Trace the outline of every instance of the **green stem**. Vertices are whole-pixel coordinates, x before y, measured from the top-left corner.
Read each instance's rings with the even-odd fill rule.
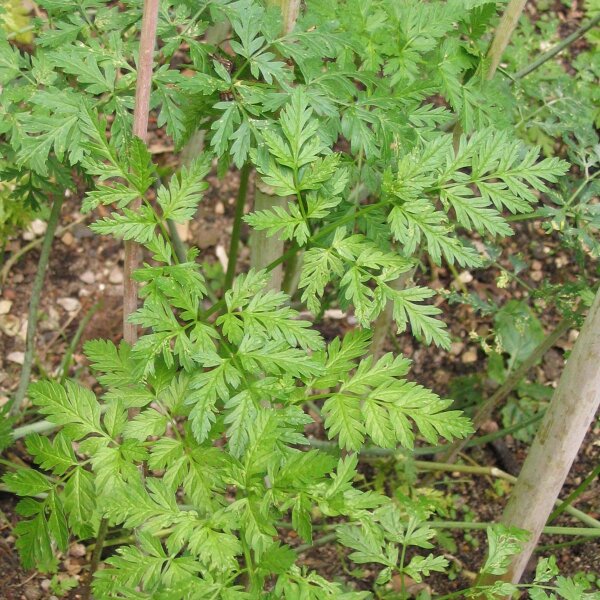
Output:
[[[250,164],[246,163],[242,168],[240,174],[240,180],[238,194],[235,207],[235,213],[229,251],[227,271],[225,278],[224,290],[226,291],[231,288],[235,274],[239,249],[239,243],[242,221],[247,195],[250,170]]]
[[[310,238],[307,243],[307,247],[312,246],[343,225],[361,216],[388,204],[390,201],[382,201],[377,203],[365,206],[363,209],[354,213],[349,213],[337,221],[325,227]],[[300,247],[294,243],[286,252],[282,254],[264,268],[268,273],[280,264],[287,261],[299,251]],[[203,315],[204,320],[219,311],[225,306],[225,301],[222,299],[210,307]]]
[[[91,586],[93,577],[99,565],[104,544],[105,539],[108,531],[108,520],[103,517],[100,522],[92,555],[90,565],[89,577],[84,594],[83,595],[84,600],[89,600],[91,597]]]
[[[600,528],[568,527],[547,526],[543,528],[543,533],[548,535],[577,536],[592,538],[600,537]],[[470,522],[454,521],[431,521],[426,524],[433,529],[449,529],[472,530],[484,530],[495,523]]]
[[[61,209],[64,199],[62,195],[54,197],[46,231],[44,237],[37,269],[32,288],[29,308],[24,361],[20,376],[19,385],[10,407],[9,414],[14,416],[21,412],[24,400],[29,384],[33,360],[39,305],[53,239],[57,227]]]
[[[540,56],[531,63],[516,73],[513,77],[514,80],[522,79],[541,66],[546,62],[562,51],[575,41],[581,37],[600,22],[600,13],[590,21],[562,40],[555,46]]]
[[[167,227],[172,247],[174,251],[176,259],[180,263],[186,262],[187,253],[187,249],[186,245],[181,238],[177,229],[176,224],[172,220],[168,219],[167,222]]]
[[[79,324],[75,334],[69,345],[59,368],[60,378],[60,383],[63,384],[67,377],[72,357],[78,345],[84,331],[91,319],[96,313],[102,305],[102,301],[94,304]]]
[[[252,558],[251,551],[246,542],[242,536],[241,541],[244,557],[246,565],[246,570],[248,575],[249,581],[249,590],[251,594],[258,592],[259,587],[258,584]]]
[[[296,553],[301,553],[309,550],[313,548],[321,546],[335,540],[337,536],[336,533],[331,533],[321,537],[316,540],[311,544],[304,544],[299,546],[295,548]]]
[[[406,585],[404,573],[407,546],[406,542],[403,542],[402,547],[399,566],[400,565],[399,573],[400,573],[401,586],[400,595],[402,600],[406,600]]]
[[[473,420],[474,433],[454,442],[439,458],[444,462],[453,462],[478,429],[488,420],[495,409],[513,390],[525,376],[528,372],[567,331],[572,326],[572,318],[563,318],[555,329],[548,335],[544,339],[506,380],[502,386],[480,406]]]
[[[600,462],[586,478],[582,481],[580,485],[568,495],[565,499],[551,514],[548,519],[549,523],[556,519],[561,514],[571,506],[576,499],[584,492],[600,473]]]

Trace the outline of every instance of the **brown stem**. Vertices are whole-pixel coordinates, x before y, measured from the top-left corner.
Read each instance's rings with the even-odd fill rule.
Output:
[[[156,33],[158,18],[159,0],[144,0],[139,51],[133,125],[133,135],[146,142],[147,138],[151,91],[152,87],[153,58],[156,41]],[[128,316],[137,310],[138,296],[137,284],[132,277],[133,272],[139,264],[140,250],[139,246],[135,241],[125,241],[124,280],[123,309],[123,331],[125,341],[131,345],[135,343],[138,337],[137,326],[128,322]],[[86,598],[90,598],[91,588],[91,582],[100,562],[104,542],[108,528],[108,521],[104,516],[101,520],[90,566],[89,580],[86,592]],[[130,204],[131,210],[138,210],[143,199],[139,198]]]
[[[133,127],[133,134],[145,142],[147,138],[149,112],[152,81],[153,57],[156,39],[156,32],[158,17],[159,0],[145,0],[142,21],[137,74]],[[137,310],[138,298],[137,284],[132,277],[133,271],[137,268],[140,258],[140,247],[135,241],[125,241],[124,278],[123,313],[123,331],[125,341],[132,345],[137,339],[137,326],[128,322],[128,316]],[[129,207],[133,210],[137,210],[141,205],[141,198],[137,198]]]

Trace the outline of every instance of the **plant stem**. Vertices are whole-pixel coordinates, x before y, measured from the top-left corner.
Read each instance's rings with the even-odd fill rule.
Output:
[[[68,375],[71,359],[78,345],[84,331],[91,319],[96,313],[102,305],[102,302],[98,302],[92,306],[85,316],[80,322],[76,331],[62,360],[59,368],[60,378],[60,384],[64,383]]]
[[[104,544],[105,539],[108,531],[108,521],[106,518],[102,518],[100,522],[95,545],[92,554],[90,565],[89,580],[83,594],[83,600],[89,600],[91,597],[91,584],[93,576],[99,565]]]
[[[36,238],[12,254],[5,262],[0,273],[0,286],[3,286],[7,278],[10,271],[16,262],[17,262],[28,252],[42,243],[44,238]],[[59,237],[72,228],[86,220],[88,216],[83,216],[66,225],[58,227],[55,232],[55,237]]]
[[[144,0],[140,39],[133,123],[133,135],[145,142],[147,138],[152,82],[154,52],[156,41],[156,33],[160,0]],[[141,254],[139,244],[132,240],[127,240],[125,244],[123,310],[123,329],[124,339],[130,346],[136,343],[138,335],[137,325],[128,322],[128,317],[137,310],[138,298],[138,292],[137,283],[132,276],[139,263]],[[104,541],[108,527],[108,520],[102,516],[90,568],[89,579],[86,591],[88,599],[91,592],[91,583],[95,572],[98,566]],[[141,206],[142,198],[138,198],[130,204],[130,209],[137,211]]]
[[[311,544],[304,544],[299,546],[294,549],[296,553],[301,553],[311,549],[317,547],[324,545],[330,542],[335,540],[337,536],[336,533],[331,533],[321,537],[316,540]]]
[[[553,511],[548,519],[549,523],[556,519],[561,514],[581,495],[596,478],[600,473],[600,462],[585,479],[579,485],[576,489],[572,491],[562,503]]]
[[[171,243],[175,253],[177,259],[180,264],[186,262],[187,249],[185,244],[181,237],[180,232],[178,228],[178,224],[171,220],[167,220],[166,222]]]
[[[147,138],[149,109],[152,84],[153,57],[156,39],[156,32],[158,17],[159,0],[144,0],[144,4],[140,40],[134,111],[133,128],[133,134],[145,142]],[[128,322],[128,316],[137,310],[138,296],[137,282],[133,280],[132,275],[140,260],[140,247],[134,240],[125,241],[124,278],[123,315],[123,329],[125,341],[131,345],[137,340],[137,326]],[[139,198],[132,202],[129,208],[137,211],[141,205],[142,200]]]
[[[562,40],[555,46],[540,56],[531,63],[516,73],[513,77],[514,80],[522,79],[541,66],[549,60],[565,49],[575,41],[581,37],[600,22],[600,13],[586,24],[582,26],[574,32]]]
[[[52,243],[59,219],[64,198],[62,195],[53,197],[52,207],[43,241],[36,273],[33,283],[29,307],[24,360],[18,387],[9,410],[9,415],[14,416],[21,412],[29,383],[32,367],[39,306],[46,272],[49,260]]]
[[[389,299],[384,308],[375,321],[372,328],[372,336],[370,348],[370,353],[376,362],[383,354],[385,342],[392,329],[393,323],[393,302]],[[415,273],[416,267],[412,267],[389,284],[391,288],[399,291],[404,289],[409,281]]]
[[[543,533],[549,535],[558,535],[588,537],[600,537],[600,528],[566,527],[548,526],[543,528]],[[495,523],[475,522],[451,521],[430,521],[426,524],[435,529],[449,529],[472,530],[484,530]]]
[[[473,436],[476,431],[488,420],[495,409],[513,390],[527,373],[566,332],[572,324],[572,318],[563,318],[553,331],[545,337],[531,353],[511,374],[504,383],[478,409],[473,419],[474,432],[463,439],[455,441],[440,457],[441,462],[453,462]]]
[[[266,231],[253,230],[250,235],[250,262],[253,269],[264,269],[276,259],[284,254],[284,242],[275,236],[268,236]],[[275,207],[285,208],[290,198],[284,198],[276,196],[270,187],[261,182],[257,176],[254,186],[254,211],[263,210]],[[282,19],[282,35],[288,34],[294,29],[300,8],[300,0],[266,0],[265,5],[280,8]],[[267,287],[276,291],[282,290],[283,270],[281,262],[269,269],[270,277]],[[243,71],[246,65],[244,63],[234,76],[234,80]],[[298,198],[298,206],[304,215],[304,208],[301,198]]]
[[[380,202],[366,206],[356,213],[350,212],[344,217],[333,223],[325,227],[308,240],[306,247],[314,246],[318,242],[334,231],[339,227],[361,216],[388,204],[388,201],[380,201]],[[288,250],[280,255],[265,267],[266,272],[271,271],[283,262],[287,261],[297,253],[300,249],[298,245],[293,243]],[[214,304],[207,310],[203,313],[203,317],[206,318],[219,311],[225,306],[225,301],[222,299]]]
[[[225,277],[224,291],[229,290],[232,285],[236,270],[237,260],[239,249],[239,243],[242,221],[247,195],[250,170],[250,163],[245,163],[240,172],[240,179],[238,193],[235,208],[235,213],[229,251],[227,269]]]
[[[502,57],[525,6],[527,0],[510,0],[508,5],[497,28],[491,45],[488,51],[487,56],[489,62],[486,74],[486,79],[489,80],[493,79]]]
[[[537,433],[502,518],[504,524],[521,528],[530,532],[531,536],[524,544],[520,553],[513,557],[507,572],[501,580],[518,582],[536,545],[543,527],[546,523],[584,438],[600,405],[600,362],[598,358],[598,348],[600,344],[600,291],[598,291],[594,302],[582,327],[553,396],[542,423]]]

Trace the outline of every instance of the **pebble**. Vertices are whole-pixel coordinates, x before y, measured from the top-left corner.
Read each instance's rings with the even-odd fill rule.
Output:
[[[217,245],[215,249],[215,253],[224,271],[227,271],[228,265],[228,258],[227,253],[223,245]]]
[[[2,315],[0,318],[0,331],[5,335],[9,337],[14,337],[18,335],[21,327],[21,322],[17,316],[11,315]]]
[[[464,271],[459,274],[458,279],[461,283],[469,283],[473,280],[473,276],[470,272],[466,271]]]
[[[116,266],[110,271],[108,278],[109,282],[116,285],[123,283],[123,274],[120,268]]]
[[[16,351],[9,353],[6,357],[8,361],[13,362],[17,364],[23,365],[24,361],[24,353],[19,351]]]
[[[0,300],[0,315],[5,315],[9,313],[12,306],[12,301],[10,300]]]
[[[541,271],[543,266],[543,264],[542,262],[538,260],[534,260],[531,264],[531,267],[533,271]]]
[[[79,558],[84,557],[86,554],[86,548],[84,544],[78,543],[73,543],[70,548],[69,550],[69,554],[74,557]]]
[[[222,202],[218,201],[215,206],[215,214],[219,215],[223,215],[225,212],[225,208]]]
[[[534,282],[539,282],[543,279],[544,275],[542,271],[538,270],[531,272],[530,277]]]
[[[450,351],[453,355],[457,356],[461,354],[465,346],[466,345],[462,342],[453,342],[451,345]]]
[[[68,312],[74,312],[79,309],[81,305],[80,301],[74,298],[67,297],[61,298],[56,301],[62,308]]]
[[[41,236],[46,232],[47,228],[47,223],[40,219],[36,219],[31,222],[30,227],[31,231],[37,236]]]
[[[92,271],[88,270],[87,270],[79,276],[80,280],[87,284],[91,284],[95,283],[96,279],[95,275]]]
[[[470,364],[476,362],[478,358],[476,349],[472,348],[469,349],[469,350],[462,355],[462,362],[466,364]]]
[[[74,243],[75,239],[72,233],[68,231],[61,237],[61,240],[65,245],[70,246]]]

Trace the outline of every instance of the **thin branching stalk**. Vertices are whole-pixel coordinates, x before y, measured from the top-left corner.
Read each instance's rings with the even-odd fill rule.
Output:
[[[0,274],[0,289],[4,285],[9,274],[13,266],[27,253],[43,243],[44,237],[40,238],[36,238],[22,247],[17,251],[11,254],[10,256],[3,265]],[[83,222],[87,219],[87,215],[84,215],[66,225],[57,227],[57,228],[54,234],[55,237],[60,237],[65,233],[77,225]]]
[[[474,434],[483,424],[489,420],[493,412],[512,392],[527,373],[554,345],[568,330],[574,321],[570,318],[563,318],[553,331],[545,337],[524,361],[511,373],[507,379],[478,409],[473,419],[474,433],[461,440],[457,440],[443,453],[439,457],[442,462],[454,462],[459,454],[466,446]]]
[[[579,334],[544,418],[532,445],[502,518],[504,524],[527,530],[531,535],[519,554],[512,558],[507,572],[501,579],[515,583],[519,581],[551,512],[586,434],[600,405],[600,363],[598,356],[600,345],[600,295],[599,291]]]
[[[134,113],[133,134],[145,142],[147,138],[149,109],[152,84],[153,57],[156,40],[159,0],[145,0],[143,14],[138,63]],[[137,283],[133,280],[132,275],[139,263],[140,257],[139,245],[134,241],[125,241],[124,278],[123,315],[123,329],[125,341],[132,345],[137,339],[137,326],[128,322],[128,316],[137,310],[138,298]],[[141,205],[142,199],[138,198],[129,206],[133,210],[137,210]]]
[[[239,248],[239,244],[242,221],[247,196],[250,166],[247,162],[242,168],[240,172],[240,179],[238,193],[235,208],[235,213],[229,249],[227,269],[225,280],[224,289],[227,290],[231,288],[235,274]]]
[[[133,124],[133,134],[146,143],[147,137],[152,84],[153,62],[158,18],[159,0],[144,0],[139,51]],[[123,309],[123,332],[125,341],[132,346],[137,340],[138,335],[137,326],[128,321],[129,316],[137,310],[138,298],[138,290],[137,285],[132,276],[139,263],[141,253],[139,246],[134,240],[125,241],[124,280]],[[90,597],[92,580],[100,562],[104,540],[108,529],[108,521],[104,516],[100,522],[90,568],[88,585],[86,591],[86,598]],[[133,210],[138,210],[143,200],[138,198],[129,206]]]
[[[494,37],[487,54],[488,66],[485,77],[489,80],[492,80],[499,65],[503,54],[509,42],[513,32],[524,9],[527,0],[511,0],[508,5],[496,30]]]
[[[600,537],[600,528],[568,527],[548,526],[543,528],[543,533],[549,535],[579,536],[589,538],[595,538]],[[444,521],[429,521],[427,525],[435,529],[449,529],[472,530],[485,530],[492,524],[484,522]]]
[[[563,39],[559,43],[536,59],[531,63],[516,73],[513,77],[514,80],[518,80],[524,78],[565,49],[578,39],[587,33],[587,32],[600,23],[600,12],[586,24],[582,26],[571,34]]]
[[[370,349],[370,353],[376,361],[383,355],[386,340],[391,331],[393,331],[393,302],[388,300],[387,304],[374,323],[372,329],[372,339]],[[390,287],[395,290],[403,290],[414,275],[416,268],[412,267],[409,271],[401,274],[398,278],[391,282]]]
[[[64,383],[68,375],[72,357],[78,345],[82,335],[86,328],[92,318],[102,306],[102,302],[101,301],[94,304],[80,322],[74,335],[61,362],[58,372],[60,375],[60,383]]]
[[[569,506],[572,506],[575,501],[581,496],[590,485],[600,474],[600,462],[590,473],[565,499],[551,514],[548,520],[549,523],[553,521],[561,514],[567,510]]]
[[[250,263],[252,268],[259,269],[264,269],[284,254],[284,243],[275,236],[268,237],[267,231],[252,231],[250,237]],[[254,211],[266,210],[278,206],[282,208],[286,207],[289,199],[276,196],[269,187],[256,178],[254,186]],[[267,0],[267,5],[280,8],[282,16],[282,35],[288,34],[293,30],[300,10],[300,0]],[[283,287],[283,270],[282,261],[270,269],[270,279],[268,283],[268,288],[279,291]]]
[[[29,305],[24,360],[18,387],[10,407],[9,415],[15,416],[21,412],[28,387],[32,368],[39,306],[46,272],[49,260],[52,243],[58,224],[61,208],[64,200],[63,196],[54,196],[51,210],[42,244],[38,265],[31,292],[31,297]]]

